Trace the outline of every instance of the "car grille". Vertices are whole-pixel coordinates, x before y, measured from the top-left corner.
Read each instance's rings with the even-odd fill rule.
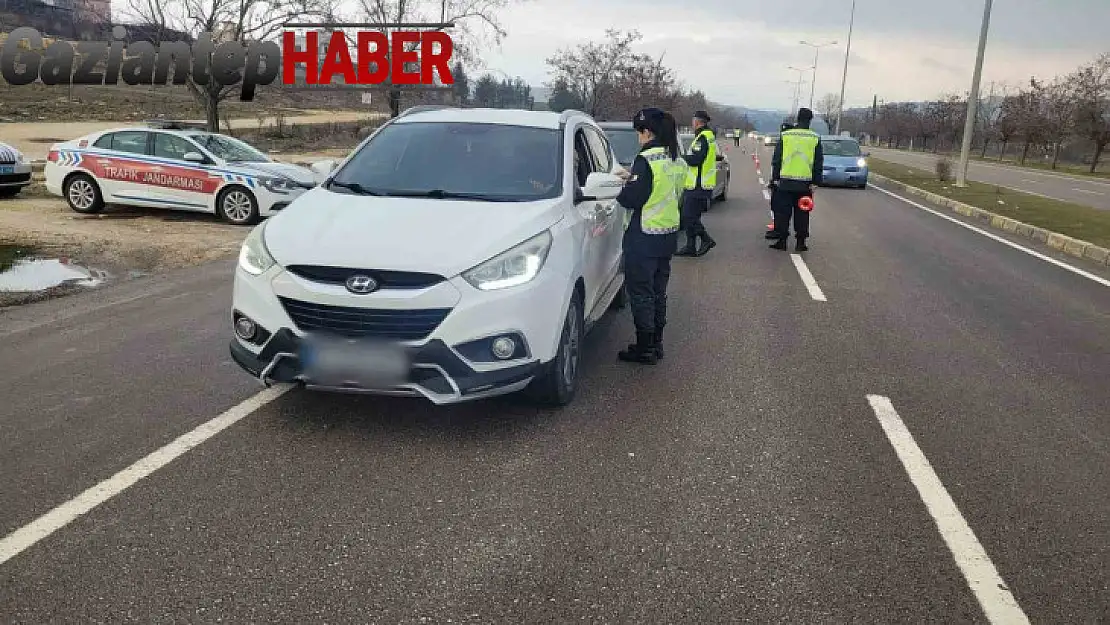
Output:
[[[288,298],[278,297],[289,316],[300,330],[308,332],[326,332],[352,337],[369,337],[402,340],[420,340],[432,333],[450,312],[451,308],[433,309],[378,309],[334,306],[306,302]]]
[[[29,182],[31,179],[31,173],[18,173],[16,174],[0,174],[0,184],[9,183],[16,183]]]
[[[345,268],[325,266],[292,265],[285,268],[290,272],[300,277],[313,282],[336,285],[344,285],[350,276],[361,275],[367,275],[373,277],[382,289],[417,289],[430,287],[446,280],[443,276],[428,273]]]
[[[861,170],[857,167],[848,167],[844,170],[849,173],[855,173],[860,171]]]

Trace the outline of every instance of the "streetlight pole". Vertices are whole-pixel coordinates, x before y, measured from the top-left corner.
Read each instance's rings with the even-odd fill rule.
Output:
[[[818,67],[819,54],[820,48],[838,44],[838,41],[834,41],[820,44],[816,44],[805,41],[801,41],[800,44],[812,47],[815,49],[815,55],[813,67],[813,74],[811,84],[811,90],[809,106],[812,110],[814,103],[815,88],[817,65]]]
[[[790,113],[792,115],[796,114],[799,102],[801,85],[803,81],[803,76],[805,72],[809,71],[814,68],[798,68],[791,65],[788,69],[799,72],[797,80],[797,85],[795,91],[795,96]]]
[[[836,124],[834,134],[839,135],[841,131],[841,123],[843,115],[846,83],[851,45],[854,23],[854,16],[856,5],[856,0],[853,0],[852,4],[850,22],[847,41],[842,79],[842,85],[840,95]]]
[[[962,140],[962,145],[956,183],[956,187],[967,187],[966,179],[978,102],[978,97],[992,6],[992,0],[985,0],[985,5],[975,67],[973,74],[971,90],[969,94],[967,111]]]

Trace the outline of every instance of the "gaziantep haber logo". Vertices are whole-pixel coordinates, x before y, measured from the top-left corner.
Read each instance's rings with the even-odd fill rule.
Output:
[[[0,73],[10,86],[28,85],[38,80],[47,85],[114,85],[121,81],[128,85],[170,84],[170,72],[173,68],[172,84],[185,85],[190,75],[195,83],[206,86],[211,80],[225,87],[242,83],[240,100],[253,101],[256,86],[271,84],[280,74],[283,85],[298,84],[298,65],[303,69],[303,80],[306,85],[343,86],[363,86],[387,84],[400,87],[437,85],[454,85],[449,67],[454,41],[443,29],[453,24],[409,24],[405,27],[432,28],[428,30],[391,30],[389,24],[291,24],[286,27],[318,28],[304,32],[304,47],[297,46],[298,32],[283,31],[280,47],[275,41],[255,41],[245,46],[236,40],[214,44],[212,33],[203,33],[191,44],[181,41],[162,42],[157,46],[144,40],[125,44],[126,28],[116,25],[111,42],[82,41],[75,44],[57,40],[43,50],[44,36],[32,27],[20,27],[10,33],[0,53]]]

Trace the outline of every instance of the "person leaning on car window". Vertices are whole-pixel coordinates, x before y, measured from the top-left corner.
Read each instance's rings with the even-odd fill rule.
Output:
[[[626,182],[616,200],[625,210],[625,230],[623,242],[626,287],[636,332],[636,342],[618,354],[619,360],[652,365],[663,357],[662,338],[666,320],[667,288],[681,220],[676,185],[676,160],[679,155],[676,123],[673,116],[657,108],[644,108],[633,117],[633,125],[638,134],[641,150],[635,158],[630,171],[619,174]]]

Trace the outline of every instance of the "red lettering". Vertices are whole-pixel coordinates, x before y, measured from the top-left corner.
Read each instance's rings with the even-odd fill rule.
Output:
[[[332,33],[328,46],[323,67],[320,72],[319,84],[331,84],[333,75],[338,72],[342,73],[345,84],[356,84],[355,73],[345,35],[341,30]]]
[[[421,38],[421,33],[417,31],[396,31],[391,38],[391,82],[395,85],[414,85],[420,83],[421,77],[419,70],[415,72],[405,72],[405,66],[409,64],[418,64],[420,60],[420,55],[415,49]]]
[[[429,85],[434,84],[432,69],[436,70],[442,83],[448,85],[453,85],[455,82],[449,68],[449,64],[453,51],[453,41],[449,35],[441,31],[424,32],[421,42],[421,79],[424,84]],[[435,43],[439,43],[439,51],[434,50]]]
[[[379,84],[385,81],[389,74],[388,43],[386,35],[376,31],[359,31],[357,38],[357,55],[358,63],[357,72],[359,84]],[[374,45],[373,50],[370,44]]]
[[[296,64],[304,64],[306,68],[306,84],[317,84],[318,62],[318,34],[314,31],[306,32],[306,50],[299,50],[296,46],[296,36],[295,32],[285,31],[283,35],[282,66],[282,80],[284,84],[291,85],[296,84]]]

